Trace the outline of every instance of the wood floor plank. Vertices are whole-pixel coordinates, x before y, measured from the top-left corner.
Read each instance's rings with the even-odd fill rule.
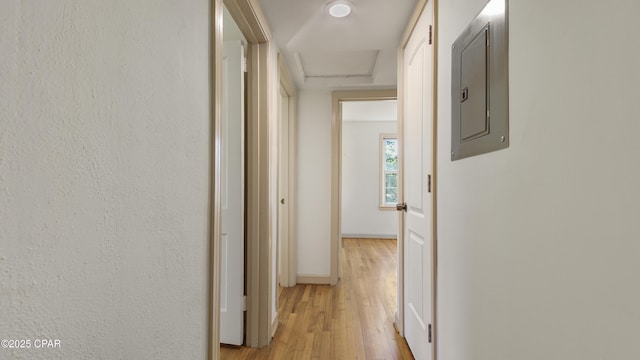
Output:
[[[341,270],[340,281],[336,286],[318,285],[298,285],[293,288],[279,288],[279,326],[270,346],[261,349],[221,347],[221,358],[227,360],[272,359],[318,359],[322,360],[345,359],[414,359],[404,339],[398,335],[393,326],[396,297],[397,246],[395,240],[383,239],[345,239],[341,251]]]

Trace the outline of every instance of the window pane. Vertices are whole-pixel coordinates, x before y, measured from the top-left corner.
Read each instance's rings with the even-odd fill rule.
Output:
[[[384,165],[386,171],[398,171],[398,160],[397,143],[397,139],[384,139],[385,153],[385,160]]]
[[[386,173],[385,176],[385,187],[392,187],[396,188],[398,186],[397,183],[397,173]]]
[[[398,201],[397,191],[397,187],[393,187],[393,188],[390,187],[385,189],[385,203],[388,204],[396,204]]]
[[[381,146],[383,155],[381,167],[382,171],[381,198],[381,205],[386,206],[394,206],[398,201],[398,140],[394,137],[385,137],[382,138]]]

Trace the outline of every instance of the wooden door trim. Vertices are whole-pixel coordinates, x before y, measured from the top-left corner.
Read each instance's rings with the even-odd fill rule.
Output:
[[[247,297],[246,346],[267,346],[270,340],[271,280],[274,275],[271,271],[270,238],[272,216],[269,201],[271,181],[268,170],[271,163],[270,143],[269,138],[271,110],[269,86],[274,75],[269,66],[269,55],[271,51],[271,34],[261,9],[256,0],[211,0],[210,67],[211,98],[210,181],[209,270],[208,281],[208,360],[220,359],[220,313],[220,267],[221,207],[221,155],[220,151],[222,92],[223,5],[227,7],[248,42],[247,66],[249,70],[247,81],[247,136],[249,140],[247,152],[247,235]]]
[[[336,286],[339,276],[339,254],[341,234],[341,184],[342,176],[341,172],[342,118],[342,113],[340,103],[343,101],[363,101],[386,100],[393,100],[397,99],[397,93],[396,89],[388,89],[384,90],[370,90],[336,91],[332,92],[332,133],[331,156],[331,223],[330,232],[331,236],[330,253],[330,266],[329,283]]]
[[[209,249],[208,258],[209,270],[207,282],[208,286],[208,352],[207,356],[209,360],[216,360],[220,358],[220,333],[219,329],[220,323],[220,270],[221,208],[221,161],[220,152],[221,136],[222,80],[222,52],[223,36],[222,32],[223,6],[222,0],[210,0],[212,32],[210,34],[210,119],[210,156],[209,203]]]
[[[248,42],[247,57],[247,92],[246,103],[247,109],[246,196],[247,200],[246,215],[246,247],[247,257],[246,278],[247,283],[246,287],[247,303],[245,345],[252,347],[260,347],[268,345],[271,339],[271,322],[272,294],[271,283],[275,276],[272,272],[271,243],[272,218],[275,219],[270,208],[270,190],[273,179],[269,178],[273,154],[270,150],[270,138],[272,109],[270,86],[273,74],[270,67],[271,41],[271,34],[261,8],[256,0],[224,0],[224,4]]]

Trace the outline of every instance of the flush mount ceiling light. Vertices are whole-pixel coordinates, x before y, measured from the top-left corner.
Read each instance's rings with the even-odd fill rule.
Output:
[[[352,5],[348,1],[344,1],[340,0],[341,1],[334,1],[330,2],[327,6],[328,11],[331,16],[338,18],[346,17],[350,14],[352,9]]]

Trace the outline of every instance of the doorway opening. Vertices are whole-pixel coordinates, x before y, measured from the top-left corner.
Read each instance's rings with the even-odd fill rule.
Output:
[[[398,285],[398,262],[397,241],[399,228],[399,217],[395,207],[399,200],[399,173],[398,112],[396,99],[378,100],[342,100],[340,118],[341,125],[340,158],[340,210],[339,267],[340,287],[349,284],[357,288],[349,290],[358,295],[358,289],[354,283],[365,282],[369,288],[367,292],[384,296],[376,300],[380,305],[379,313],[385,315],[378,318],[378,326],[392,333],[396,310]],[[362,262],[359,258],[360,254],[367,254],[370,262]],[[354,264],[359,264],[357,268],[370,270],[366,271],[354,271]],[[376,280],[371,279],[369,273],[382,276]]]
[[[245,101],[244,170],[244,209],[245,239],[244,260],[245,296],[239,303],[244,310],[244,345],[254,347],[269,345],[271,331],[270,327],[271,285],[275,280],[275,276],[271,270],[272,260],[269,252],[272,215],[270,199],[273,193],[270,168],[274,162],[269,147],[272,143],[271,122],[275,99],[268,90],[275,72],[271,71],[271,59],[275,51],[270,43],[271,35],[257,3],[249,0],[213,0],[211,8],[212,23],[211,46],[211,119],[212,123],[211,142],[211,160],[209,282],[209,322],[208,357],[215,360],[220,358],[221,318],[221,281],[223,250],[222,229],[224,196],[222,188],[228,173],[222,170],[224,153],[223,146],[223,102],[224,38],[224,18],[225,6],[246,40],[246,63]]]
[[[330,232],[331,236],[330,257],[331,261],[330,266],[330,276],[329,281],[332,286],[338,283],[340,271],[340,250],[342,247],[342,236],[343,232],[342,223],[342,197],[343,193],[342,184],[342,174],[343,170],[342,166],[343,128],[343,104],[347,102],[397,101],[397,94],[395,89],[391,90],[371,90],[349,91],[334,91],[332,94],[332,111],[333,115],[332,124],[332,138],[331,163],[332,167],[331,176],[331,227]]]
[[[296,193],[296,147],[297,119],[296,112],[297,92],[293,82],[280,56],[278,56],[279,82],[280,86],[279,93],[278,124],[278,187],[277,236],[276,249],[277,277],[276,285],[287,287],[295,286],[297,282],[297,258],[295,217]],[[273,322],[278,321],[274,316]],[[277,311],[277,303],[274,307]],[[271,327],[275,330],[275,326]]]
[[[341,202],[341,238],[380,239],[397,239],[398,219],[396,208],[398,201],[398,177],[397,100],[374,100],[370,101],[346,101],[342,103],[341,186],[342,193]]]

